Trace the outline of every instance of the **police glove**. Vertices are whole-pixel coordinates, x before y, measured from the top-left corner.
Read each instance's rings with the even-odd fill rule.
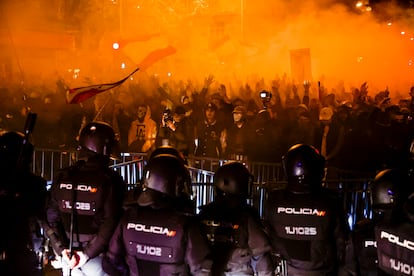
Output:
[[[62,261],[62,257],[60,256],[55,256],[50,262],[51,266],[55,269],[61,269],[63,266]]]
[[[62,252],[62,261],[67,264],[67,266],[71,269],[76,265],[75,260],[71,254],[70,250],[68,249],[63,249]]]
[[[90,258],[82,251],[75,251],[74,256],[73,254],[72,259],[75,258],[75,262],[76,260],[74,267],[71,268],[74,269],[82,267],[88,260]]]

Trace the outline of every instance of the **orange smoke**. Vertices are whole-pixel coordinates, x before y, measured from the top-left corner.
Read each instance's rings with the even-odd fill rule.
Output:
[[[286,74],[292,79],[290,52],[297,49],[310,49],[310,73],[313,84],[320,80],[325,87],[332,88],[343,82],[347,90],[368,81],[371,94],[388,87],[391,92],[405,94],[413,84],[414,32],[411,24],[400,17],[389,26],[386,21],[378,21],[382,6],[374,7],[371,13],[357,13],[350,7],[330,1],[284,1],[248,0],[232,1],[228,0],[172,1],[122,1],[97,1],[96,7],[84,7],[72,8],[78,22],[77,29],[70,31],[62,25],[56,25],[56,15],[52,21],[50,14],[62,12],[62,6],[45,8],[31,7],[24,9],[2,5],[2,9],[7,11],[2,33],[10,33],[9,40],[3,38],[0,42],[10,58],[11,53],[14,72],[19,70],[18,63],[25,76],[39,75],[54,78],[56,72],[72,82],[68,69],[80,68],[80,77],[106,82],[115,81],[136,66],[136,62],[153,50],[172,45],[178,52],[152,65],[146,70],[146,74],[159,76],[161,80],[176,79],[196,79],[200,81],[210,74],[223,83],[237,81],[244,82],[261,76],[269,83],[272,78]],[[37,31],[60,32],[75,37],[79,46],[66,49],[47,49],[51,55],[44,54],[45,49],[40,49],[45,42],[30,43],[31,55],[10,40],[19,38],[19,29],[27,30],[29,24],[23,27],[21,22],[30,22],[31,15],[40,26]],[[127,45],[117,51],[111,48],[116,39]],[[404,13],[394,7],[386,6],[387,14],[392,14],[391,9]],[[52,45],[61,45],[63,41],[54,41]],[[45,35],[39,35],[36,39],[43,40]]]

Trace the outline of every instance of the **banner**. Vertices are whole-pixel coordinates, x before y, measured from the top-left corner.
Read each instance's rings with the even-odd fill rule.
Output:
[[[304,49],[300,49],[290,50],[291,77],[295,84],[296,83],[302,83],[306,80],[307,81],[312,81],[311,62],[310,48],[302,48]]]

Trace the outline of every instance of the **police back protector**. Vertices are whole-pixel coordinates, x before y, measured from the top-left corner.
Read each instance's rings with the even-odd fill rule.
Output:
[[[377,243],[378,255],[378,265],[381,270],[391,275],[414,275],[414,225],[411,223],[402,223],[394,225],[390,223],[380,223],[375,229],[375,234]]]
[[[150,208],[136,208],[138,209],[128,210],[123,231],[123,235],[128,255],[134,257],[135,259],[163,264],[180,264],[184,263],[185,253],[185,233],[188,217],[173,210],[169,210],[163,209],[162,211]]]
[[[251,255],[249,254],[247,249],[249,248],[248,241],[249,234],[247,231],[248,220],[256,216],[255,211],[248,206],[241,205],[236,208],[231,208],[223,204],[216,202],[211,203],[202,207],[199,217],[201,221],[203,234],[209,242],[212,253],[213,261],[213,267],[212,269],[213,275],[221,275],[229,268],[229,261],[237,263],[241,266],[250,262]],[[250,269],[250,267],[246,267],[245,269]],[[241,252],[239,254],[235,252]]]
[[[102,220],[103,222],[104,208],[108,195],[112,193],[113,185],[122,184],[115,182],[113,173],[110,169],[94,164],[85,163],[80,165],[63,170],[58,179],[58,186],[55,191],[56,202],[58,202],[63,224],[67,234],[71,224],[74,223],[75,237],[78,237],[77,241],[81,243],[91,240],[98,231]],[[75,220],[71,222],[71,216],[73,205],[75,209]]]
[[[287,260],[288,264],[298,269],[306,271],[337,271],[338,252],[343,248],[337,248],[338,243],[337,239],[344,235],[345,226],[341,227],[341,218],[339,209],[331,198],[327,196],[323,192],[316,194],[294,194],[284,190],[273,192],[268,199],[269,204],[266,210],[266,216],[274,231],[274,242],[277,251],[283,255]]]

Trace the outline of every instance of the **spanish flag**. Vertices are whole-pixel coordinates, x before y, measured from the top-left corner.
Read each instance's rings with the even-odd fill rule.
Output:
[[[175,48],[170,45],[164,48],[158,49],[153,51],[144,58],[139,64],[137,68],[124,78],[116,82],[112,83],[92,85],[83,87],[68,89],[66,93],[66,99],[67,103],[72,104],[77,104],[82,102],[98,94],[116,87],[123,83],[135,73],[139,70],[144,70],[159,60],[176,52]]]

